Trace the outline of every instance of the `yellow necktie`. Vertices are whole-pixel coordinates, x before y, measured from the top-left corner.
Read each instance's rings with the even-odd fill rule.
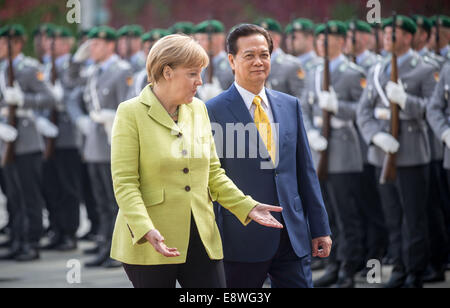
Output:
[[[262,100],[260,96],[256,96],[253,101],[256,106],[254,116],[254,120],[255,124],[264,143],[273,161],[275,162],[276,154],[276,150],[275,145],[273,141],[272,134],[272,129],[270,123],[269,117],[261,106]]]

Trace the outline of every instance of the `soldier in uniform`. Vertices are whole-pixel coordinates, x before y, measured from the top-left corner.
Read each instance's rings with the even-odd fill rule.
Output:
[[[444,145],[444,155],[442,167],[444,168],[446,175],[446,179],[441,179],[442,183],[446,184],[448,190],[450,190],[450,106],[449,102],[450,84],[450,64],[448,61],[441,70],[439,82],[427,107],[427,118],[428,122],[436,136]],[[445,280],[445,276],[442,275],[449,256],[449,245],[444,242],[439,243],[440,246],[437,254],[434,254],[433,243],[438,244],[438,242],[431,238],[432,249],[431,264],[431,270],[424,279],[431,281],[441,281]],[[450,234],[450,226],[449,222],[450,214],[450,202],[440,204],[443,206],[442,209],[446,215],[447,239]],[[435,219],[442,219],[442,217],[438,217],[440,212],[435,213]],[[447,256],[444,256],[445,250],[447,250]],[[438,258],[433,258],[435,256]]]
[[[305,126],[312,151],[312,155],[317,167],[319,152],[323,151],[328,148],[329,161],[328,168],[328,180],[322,183],[322,188],[326,188],[329,202],[327,211],[331,217],[331,222],[335,224],[334,236],[338,238],[337,256],[332,257],[326,269],[325,274],[313,285],[322,287],[331,285],[337,281],[337,287],[354,287],[354,275],[364,261],[363,236],[362,219],[360,214],[361,198],[361,174],[363,170],[363,160],[359,138],[355,123],[358,101],[363,90],[362,85],[365,78],[364,72],[361,68],[347,60],[342,53],[344,47],[347,30],[346,25],[339,21],[330,21],[325,25],[319,25],[315,31],[319,56],[325,56],[324,41],[325,37],[324,33],[327,26],[329,35],[330,83],[330,91],[323,91],[323,65],[319,65],[308,75],[305,92],[301,100]],[[319,133],[322,126],[322,110],[326,110],[332,113],[330,138],[328,141]]]
[[[54,149],[48,151],[43,170],[44,176],[43,189],[50,215],[54,217],[52,227],[54,235],[44,248],[65,251],[77,249],[76,235],[79,225],[79,211],[81,190],[80,185],[80,178],[81,162],[78,150],[80,139],[79,132],[67,113],[66,105],[74,85],[70,80],[68,72],[72,55],[70,53],[74,43],[74,39],[70,30],[64,27],[55,27],[48,30],[47,36],[54,40],[52,53],[55,60],[46,67],[45,75],[57,103],[57,108],[52,110],[53,114],[48,112],[47,117],[58,127],[59,135],[54,141]]]
[[[449,239],[446,228],[446,213],[448,213],[448,204],[450,204],[450,197],[446,182],[446,177],[443,165],[444,146],[441,139],[435,136],[430,126],[428,124],[428,132],[429,136],[431,153],[430,174],[428,202],[427,209],[429,222],[430,246],[430,264],[424,277],[424,282],[433,282],[445,280],[445,265],[447,261]],[[440,70],[446,59],[428,50],[426,45],[430,38],[431,33],[432,23],[429,19],[421,15],[413,15],[412,18],[416,23],[417,27],[417,31],[414,37],[413,46],[420,56],[428,63],[432,63],[436,66],[436,70]],[[435,79],[439,78],[437,73]]]
[[[399,15],[394,26],[392,18],[387,19],[383,25],[384,33],[384,47],[390,52],[395,52],[398,56],[397,60],[399,79],[399,83],[390,82],[391,65],[388,59],[376,65],[369,75],[368,84],[361,99],[357,117],[358,125],[369,148],[368,158],[370,163],[376,167],[377,179],[380,174],[387,153],[396,153],[397,180],[391,186],[379,185],[379,190],[391,241],[396,242],[393,248],[394,268],[386,287],[422,287],[422,276],[428,261],[428,252],[429,248],[426,207],[428,188],[430,153],[430,146],[425,118],[425,109],[436,83],[434,76],[436,71],[434,66],[428,63],[411,49],[413,38],[416,31],[416,25],[412,19]],[[400,117],[399,139],[397,141],[390,133],[390,116],[389,102],[399,105]],[[395,26],[397,41],[395,51],[392,50],[392,27]],[[392,240],[393,234],[400,237]],[[396,234],[399,227],[400,234]]]
[[[381,260],[386,252],[388,243],[388,235],[384,220],[380,197],[378,193],[374,167],[369,164],[367,157],[368,147],[361,135],[359,129],[358,131],[364,164],[364,169],[361,177],[362,183],[361,187],[363,191],[361,195],[364,206],[361,206],[361,211],[364,219],[363,224],[365,231],[365,237],[366,261],[373,259]],[[371,26],[366,22],[359,20],[352,20],[347,22],[348,26],[347,37],[345,49],[346,53],[352,61],[364,70],[365,74],[368,74],[371,68],[383,58],[368,50],[369,42],[373,36]]]
[[[271,71],[266,86],[269,88],[301,98],[303,91],[305,82],[306,74],[300,63],[300,61],[293,56],[287,54],[281,49],[282,33],[281,25],[275,20],[270,18],[265,18],[256,22],[257,25],[262,27],[268,31],[272,38],[274,47],[271,57]]]
[[[316,65],[320,63],[320,58],[316,54],[314,50],[314,35],[315,25],[311,20],[302,18],[297,18],[292,23],[292,51],[294,56],[297,57],[300,63],[306,74],[308,74]]]
[[[142,50],[142,42],[141,37],[143,33],[142,27],[138,25],[126,25],[121,28],[117,31],[118,35],[117,50],[120,57],[125,60],[129,62],[132,67],[134,73],[138,72],[145,68],[146,59],[146,55]]]
[[[196,40],[210,56],[210,63],[208,67],[202,71],[202,75],[203,85],[198,90],[198,94],[203,101],[207,101],[211,99],[230,87],[234,81],[234,75],[228,60],[228,56],[225,50],[225,27],[220,21],[214,20],[207,20],[200,23],[194,27],[194,36]]]
[[[89,267],[95,266],[114,267],[121,265],[109,258],[112,233],[118,209],[113,190],[110,166],[110,144],[111,132],[116,110],[119,104],[126,99],[127,94],[132,83],[133,72],[131,66],[126,62],[120,59],[115,52],[117,34],[113,28],[102,26],[93,29],[89,32],[91,57],[96,64],[88,79],[84,92],[85,111],[79,106],[78,110],[72,109],[71,114],[85,138],[83,156],[87,164],[94,196],[100,215],[100,227],[98,245],[98,253],[92,261],[84,264]]]
[[[79,106],[85,106],[83,99],[83,89],[85,88],[89,74],[91,73],[94,67],[94,63],[90,56],[90,43],[88,35],[91,29],[84,29],[78,33],[78,48],[70,62],[69,68],[66,72],[65,82],[70,84],[71,90],[66,102],[66,109],[73,123],[78,115]],[[90,228],[88,232],[80,236],[79,240],[95,241],[99,230],[100,220],[98,211],[98,207],[93,196],[91,181],[87,168],[87,164],[82,155],[83,151],[85,138],[77,126],[77,133],[81,136],[78,148],[81,158],[81,193],[80,198],[86,209],[88,219],[90,223]],[[98,253],[98,246],[91,249],[83,250],[84,253]]]
[[[169,32],[172,34],[183,34],[187,35],[192,36],[194,32],[194,24],[190,22],[177,22],[169,28]]]
[[[10,250],[6,255],[0,256],[0,259],[14,259],[20,261],[31,261],[39,258],[38,246],[43,232],[42,213],[45,204],[41,189],[43,139],[41,133],[55,137],[58,133],[57,128],[53,126],[44,119],[37,117],[36,111],[54,107],[55,103],[53,93],[44,81],[44,75],[38,61],[24,56],[22,50],[25,43],[25,29],[20,25],[9,25],[0,29],[0,59],[4,59],[0,72],[0,106],[5,107],[11,106],[16,108],[17,124],[15,128],[6,124],[2,124],[2,141],[9,143],[14,142],[13,155],[6,163],[4,167],[4,177],[6,184],[6,196],[12,204],[11,221],[12,219],[12,235],[13,241]],[[9,83],[9,55],[13,60],[14,84],[11,88]],[[5,158],[6,150],[9,145],[3,143],[2,158]],[[10,108],[6,108],[6,113],[2,113],[3,118],[8,116]],[[11,56],[8,50],[8,39],[11,43]]]
[[[430,38],[428,45],[428,49],[435,52],[439,50],[438,55],[443,57],[447,63],[450,59],[450,45],[449,47],[450,39],[450,17],[442,15],[438,15],[431,18],[432,26]],[[437,48],[436,35],[436,23],[438,23],[439,31],[439,45]]]
[[[168,31],[163,29],[153,29],[153,30],[142,35],[143,51],[145,55],[148,55],[151,48],[158,40],[170,34]],[[137,97],[148,83],[147,76],[147,69],[143,68],[141,71],[137,72],[134,76],[134,83],[129,92],[127,96],[129,98]]]
[[[433,51],[429,50],[427,44],[432,39],[431,32],[433,25],[430,19],[422,15],[413,15],[411,17],[417,25],[417,31],[414,36],[413,43],[413,47],[416,52],[422,57],[427,57],[437,62],[438,66],[442,67],[445,61],[445,58],[441,56],[434,53]]]

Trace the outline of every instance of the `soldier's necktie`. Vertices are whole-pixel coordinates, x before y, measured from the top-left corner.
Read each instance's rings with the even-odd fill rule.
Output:
[[[272,160],[275,162],[276,154],[276,148],[272,136],[272,129],[270,123],[269,117],[268,116],[262,107],[261,102],[262,104],[262,99],[260,96],[256,96],[253,100],[253,102],[256,106],[254,116],[254,120],[255,124],[264,143],[267,149]]]

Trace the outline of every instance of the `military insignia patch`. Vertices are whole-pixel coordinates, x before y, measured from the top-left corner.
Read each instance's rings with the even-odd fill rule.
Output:
[[[40,71],[39,70],[36,74],[36,77],[39,81],[43,81],[44,79],[44,73]]]
[[[301,69],[300,68],[297,72],[297,77],[302,80],[305,78],[305,72]]]
[[[360,80],[360,84],[363,89],[365,89],[367,85],[367,81],[366,78],[361,78]]]
[[[134,81],[133,82],[133,77],[128,77],[126,81],[126,82],[129,87],[133,85]]]
[[[434,75],[434,79],[437,81],[435,82],[439,82],[440,78],[440,76],[439,72],[435,72]]]

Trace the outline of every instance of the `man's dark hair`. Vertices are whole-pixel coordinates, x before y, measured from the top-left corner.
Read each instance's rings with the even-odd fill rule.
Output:
[[[227,52],[235,56],[238,52],[237,42],[240,37],[246,37],[254,35],[261,35],[265,37],[269,47],[270,55],[273,51],[273,42],[272,38],[268,32],[263,28],[259,26],[251,24],[243,24],[238,26],[229,33],[227,39]]]

